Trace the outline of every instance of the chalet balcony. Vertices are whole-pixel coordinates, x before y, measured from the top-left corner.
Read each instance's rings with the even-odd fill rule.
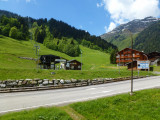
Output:
[[[128,51],[128,54],[131,54],[132,52],[133,51]]]
[[[125,58],[125,56],[121,56],[120,58]]]
[[[116,62],[117,63],[121,62],[119,63],[125,63],[132,62],[132,60],[121,60],[117,59]]]
[[[128,57],[128,58],[132,58],[132,55],[131,55],[129,56]]]
[[[120,60],[120,62],[117,58],[116,63],[120,63],[118,62],[122,63],[125,63],[132,62],[132,60]]]
[[[139,58],[141,56],[139,55],[133,55],[134,58]]]
[[[131,54],[133,52],[131,51],[127,51],[123,52],[123,54]]]
[[[127,50],[126,52],[123,52],[123,54],[128,54]]]
[[[133,61],[131,60],[125,60],[126,63],[131,62]]]

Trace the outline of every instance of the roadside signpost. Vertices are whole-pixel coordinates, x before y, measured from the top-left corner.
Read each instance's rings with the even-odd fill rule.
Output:
[[[149,61],[148,60],[146,61],[137,61],[137,67],[138,69],[142,69],[149,70]]]

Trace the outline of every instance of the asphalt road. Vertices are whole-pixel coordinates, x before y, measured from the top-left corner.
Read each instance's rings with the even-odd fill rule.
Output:
[[[80,101],[84,101],[94,99],[103,97],[107,96],[111,96],[117,94],[123,93],[130,92],[130,88],[131,84],[130,85],[130,80],[126,81],[124,81],[111,83],[105,84],[97,85],[82,87],[75,88],[59,89],[52,90],[38,91],[30,92],[10,93],[1,93],[0,96],[0,114],[6,113],[7,112],[18,111],[26,109],[30,109],[39,107],[43,106],[47,106],[62,105]],[[151,77],[139,79],[135,79],[134,82],[133,87],[134,85],[134,91],[151,88],[160,87],[160,76],[153,76],[155,77]]]

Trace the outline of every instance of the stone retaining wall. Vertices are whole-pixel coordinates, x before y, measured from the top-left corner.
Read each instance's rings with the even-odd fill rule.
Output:
[[[101,84],[109,83],[114,82],[122,81],[126,80],[130,80],[132,78],[130,77],[126,77],[122,78],[100,78],[89,80],[91,79],[86,80],[82,79],[73,79],[69,80],[57,79],[48,80],[50,79],[26,79],[14,80],[10,80],[0,81],[0,93],[9,92],[13,92],[28,91],[45,90],[53,89],[64,88],[80,87],[85,86]],[[146,77],[147,76],[139,76],[141,77],[134,76],[134,79]]]

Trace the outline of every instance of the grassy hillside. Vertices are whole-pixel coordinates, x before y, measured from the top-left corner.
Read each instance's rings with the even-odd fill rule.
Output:
[[[51,75],[51,72],[53,72],[53,70],[37,70],[37,66],[35,61],[33,60],[27,60],[19,58],[20,57],[26,57],[37,58],[36,54],[35,56],[35,50],[34,44],[36,44],[32,41],[19,41],[8,37],[0,36],[0,80],[11,79],[19,79],[24,78],[22,79],[29,78],[46,78],[50,79],[55,78],[62,78],[66,79],[73,78],[81,78],[81,79],[85,78],[89,78],[106,77],[109,75],[113,76],[113,73],[116,69],[118,72],[116,65],[111,65],[109,59],[110,55],[100,51],[94,50],[81,46],[80,47],[83,53],[82,56],[76,57],[71,57],[67,55],[47,48],[41,44],[38,45],[40,45],[40,49],[39,53],[40,55],[51,54],[63,57],[69,60],[74,59],[76,59],[81,62],[81,58],[82,60],[83,66],[82,71],[62,71],[64,70],[55,71],[56,73],[55,75]],[[108,72],[105,71],[107,70]]]
[[[125,48],[130,47],[131,49],[131,37],[130,36],[125,39],[121,41],[120,42],[115,40],[114,42],[113,40],[113,44],[117,46],[119,50],[121,50]],[[135,40],[138,35],[139,34],[134,34],[133,37],[133,45],[135,42]],[[134,49],[135,49],[135,48],[134,47]]]
[[[39,54],[42,55],[52,54],[55,55],[60,56],[69,60],[74,59],[76,59],[81,62],[81,59],[83,64],[82,71],[76,70],[45,70],[37,69],[37,66],[36,61],[32,60],[27,60],[19,58],[20,57],[26,57],[37,58],[36,54],[35,56],[35,50],[34,44],[36,44],[32,41],[20,41],[6,37],[2,36],[0,38],[0,80],[13,79],[17,80],[15,79],[37,78],[46,79],[44,78],[51,79],[55,79],[53,78],[60,79],[69,79],[73,78],[78,79],[84,79],[105,78],[110,78],[110,77],[114,78],[119,77],[130,76],[131,72],[126,69],[126,67],[122,67],[120,70],[120,75],[119,73],[119,69],[116,65],[110,64],[110,60],[109,59],[110,55],[100,51],[91,49],[81,46],[80,47],[82,51],[83,54],[78,57],[71,57],[63,53],[58,52],[47,48],[41,44],[38,45],[40,45],[40,49]],[[149,74],[146,72],[140,72],[140,75],[144,75]],[[136,72],[135,70],[134,75],[138,75],[138,74],[137,70]],[[53,74],[52,76],[51,72],[55,72],[54,76]]]
[[[35,50],[36,52],[34,45],[35,43],[32,41],[20,41],[6,37],[2,36],[0,38],[0,55],[0,68],[4,68],[19,69],[35,69],[36,67],[35,61],[30,60],[26,60],[18,58],[19,57],[26,57],[37,58],[36,54],[35,56]],[[104,66],[106,66],[110,65],[109,56],[110,55],[99,51],[90,49],[82,46],[80,46],[81,49],[83,53],[82,56],[83,69],[86,70],[97,70]],[[77,57],[71,57],[67,55],[47,48],[41,44],[39,44],[40,46],[39,54],[42,55],[51,54],[60,56],[69,60],[74,59],[76,59],[81,62],[81,56]]]
[[[130,35],[127,35],[127,36],[123,33],[124,34],[120,34],[113,36],[109,37],[111,38],[105,39],[109,42],[110,42],[118,47],[118,50],[121,50],[128,47],[131,47],[131,39]],[[135,42],[135,40],[138,35],[139,34],[133,34],[133,45]]]
[[[33,110],[28,111],[24,111],[15,113],[11,113],[7,115],[1,116],[0,115],[0,120],[72,120],[70,116],[62,110],[58,108],[54,107],[55,108],[41,108]]]

